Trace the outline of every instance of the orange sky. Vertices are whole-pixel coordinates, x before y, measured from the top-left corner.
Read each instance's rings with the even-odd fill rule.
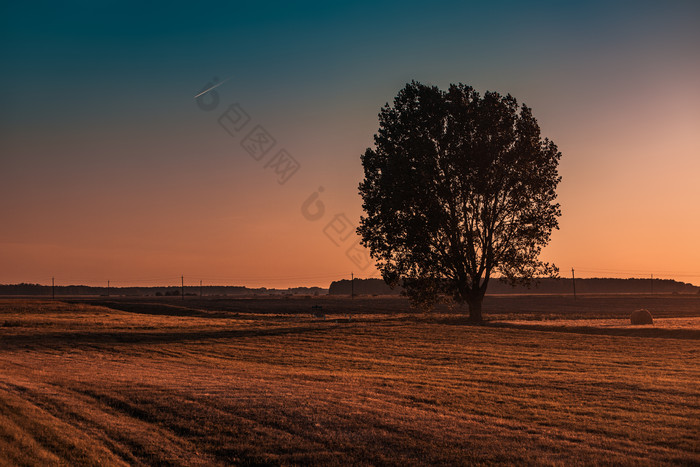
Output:
[[[578,277],[667,277],[700,285],[700,87],[700,18],[692,5],[667,9],[647,5],[632,13],[595,3],[580,12],[561,7],[540,13],[516,10],[467,30],[449,15],[438,12],[406,12],[403,24],[385,21],[397,12],[380,10],[373,19],[352,8],[319,11],[323,21],[286,11],[271,19],[250,12],[221,12],[221,18],[176,16],[174,25],[142,23],[128,15],[119,18],[94,6],[82,23],[67,11],[37,21],[31,38],[18,10],[3,51],[8,70],[3,79],[0,187],[0,283],[26,282],[103,285],[175,285],[184,274],[186,284],[220,284],[277,287],[312,285],[327,287],[332,279],[376,276],[372,266],[362,269],[345,254],[356,236],[334,242],[324,231],[336,214],[345,215],[355,227],[361,212],[357,186],[363,175],[359,157],[372,142],[379,108],[411,79],[446,87],[451,82],[464,82],[479,89],[510,93],[532,108],[544,135],[554,140],[562,151],[560,197],[563,215],[544,258],[557,264],[566,277],[575,266]],[[262,124],[302,167],[285,185],[278,184],[274,173],[241,148],[242,134],[232,138],[216,122],[225,108],[237,101],[251,117],[251,125]],[[221,105],[213,112],[200,111],[192,96],[214,76],[233,78],[217,89]],[[301,214],[302,203],[322,185],[323,218],[311,222]],[[481,6],[484,19],[496,17],[490,6]],[[127,38],[119,21],[133,22]],[[224,19],[240,18],[237,29]]]

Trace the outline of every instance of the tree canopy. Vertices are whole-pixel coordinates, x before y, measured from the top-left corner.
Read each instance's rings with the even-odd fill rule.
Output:
[[[488,91],[482,96],[470,86],[452,84],[447,91],[413,81],[399,92],[392,105],[386,104],[379,113],[379,131],[374,137],[375,147],[367,149],[362,158],[365,177],[359,186],[364,212],[357,230],[387,283],[403,285],[414,303],[430,306],[445,296],[469,305],[471,320],[480,321],[482,300],[490,279],[497,276],[512,283],[528,284],[537,277],[556,275],[556,267],[539,259],[540,252],[548,242],[561,214],[556,192],[559,181],[558,166],[561,154],[554,142],[540,136],[540,128],[529,107],[518,104],[514,97]]]

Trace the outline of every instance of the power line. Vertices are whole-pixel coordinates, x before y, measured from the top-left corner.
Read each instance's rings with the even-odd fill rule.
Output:
[[[583,268],[579,268],[580,271],[591,273],[609,273],[613,274],[645,276],[649,275],[649,269],[645,270],[631,270],[609,269]],[[700,272],[696,273],[686,271],[682,272],[666,271],[650,268],[654,270],[658,278],[659,273],[664,276],[685,277],[700,277]]]
[[[289,275],[285,276],[257,275],[245,275],[225,277],[219,276],[216,277],[212,276],[200,276],[204,279],[211,281],[226,281],[233,282],[247,280],[266,280],[270,281],[275,280],[294,280],[315,279],[332,278],[343,277],[345,273],[341,272],[339,273],[313,274],[309,275]]]

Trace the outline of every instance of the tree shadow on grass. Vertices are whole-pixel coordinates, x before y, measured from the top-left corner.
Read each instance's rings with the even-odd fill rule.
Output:
[[[619,328],[588,326],[557,325],[527,324],[520,324],[492,321],[484,323],[490,327],[528,330],[552,332],[562,332],[593,335],[624,336],[627,337],[649,337],[700,340],[700,330],[692,329],[673,329],[642,327],[636,328]]]
[[[432,323],[445,325],[516,329],[536,331],[576,333],[581,334],[638,337],[649,337],[683,339],[700,340],[700,330],[694,329],[673,329],[648,327],[630,328],[623,328],[607,327],[548,324],[537,324],[536,322],[524,324],[497,320],[485,320],[481,322],[473,322],[466,316],[455,316],[435,319]]]

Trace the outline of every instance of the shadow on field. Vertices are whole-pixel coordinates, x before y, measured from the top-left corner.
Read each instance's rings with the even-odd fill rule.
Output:
[[[521,324],[498,322],[487,322],[485,325],[498,328],[505,328],[551,332],[562,332],[593,335],[623,336],[630,337],[645,337],[664,338],[683,339],[700,340],[700,330],[692,329],[672,329],[641,327],[639,328],[619,328],[587,326],[544,325],[532,324]]]
[[[174,305],[162,303],[146,302],[137,303],[121,301],[111,301],[91,300],[89,301],[65,301],[68,303],[79,303],[88,304],[94,306],[100,306],[126,312],[151,315],[161,315],[187,317],[224,318],[230,317],[230,313],[219,311],[209,311],[178,305]]]
[[[325,314],[348,315],[384,315],[397,314],[422,315],[420,311],[411,307],[407,299],[400,297],[363,297],[327,296],[315,297],[303,296],[299,297],[255,297],[251,298],[229,297],[186,297],[184,301],[177,297],[133,297],[83,298],[63,299],[69,303],[95,305],[138,314],[201,317],[230,317],[238,313],[250,315],[294,315],[311,313],[314,306],[321,306]],[[654,317],[700,317],[700,296],[674,296],[670,295],[648,296],[583,296],[576,300],[568,296],[519,295],[515,296],[486,296],[484,302],[485,317],[536,317],[545,316],[572,319],[623,318],[628,319],[631,312],[640,308],[648,309]],[[464,307],[453,308],[440,303],[433,311],[439,314],[465,314],[468,310]]]
[[[11,350],[21,348],[55,348],[69,347],[73,348],[80,345],[123,344],[163,344],[193,342],[221,339],[231,339],[313,333],[330,331],[338,326],[298,326],[294,327],[255,329],[218,330],[206,331],[200,330],[188,331],[168,331],[164,332],[148,331],[131,331],[113,332],[105,331],[73,332],[69,331],[55,332],[46,332],[4,336],[0,342],[0,350]]]

